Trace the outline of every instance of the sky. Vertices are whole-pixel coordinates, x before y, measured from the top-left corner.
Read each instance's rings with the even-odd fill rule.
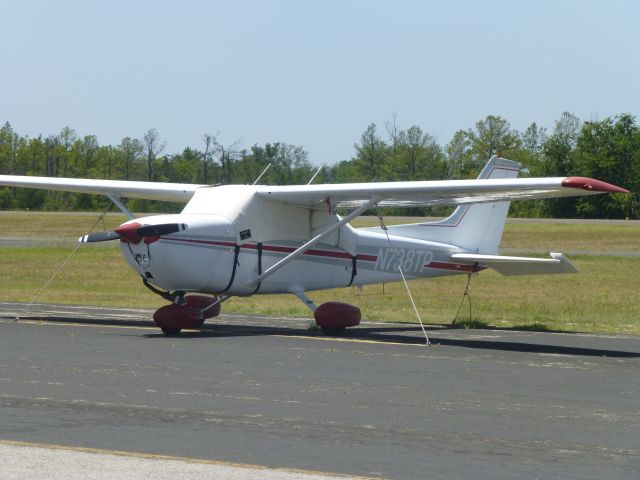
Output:
[[[277,141],[305,147],[313,164],[331,164],[354,156],[354,145],[371,122],[382,132],[394,115],[401,130],[417,124],[444,146],[456,131],[469,129],[488,115],[501,115],[516,129],[524,130],[532,121],[551,130],[564,110],[584,120],[597,120],[623,113],[640,116],[640,2],[636,0],[448,1],[275,1],[140,1],[0,0],[0,123],[9,122],[20,135],[55,135],[68,125],[80,135],[96,134],[101,145],[116,145],[125,137],[141,138],[146,130],[155,127],[166,144],[165,153],[178,153],[186,147],[202,148],[203,133],[216,134],[224,145],[241,139],[241,148]]]

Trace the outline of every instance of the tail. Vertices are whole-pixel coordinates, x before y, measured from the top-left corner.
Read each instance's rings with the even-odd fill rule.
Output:
[[[441,221],[417,224],[398,225],[389,227],[389,233],[400,236],[456,245],[470,252],[481,254],[493,255],[497,254],[509,207],[510,202],[493,202],[459,206],[449,217]],[[490,179],[513,178],[517,177],[521,165],[516,162],[493,156],[488,162],[477,179]]]

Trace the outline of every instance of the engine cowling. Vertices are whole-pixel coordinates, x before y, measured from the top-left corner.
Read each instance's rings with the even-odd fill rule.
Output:
[[[358,307],[348,304],[340,302],[327,302],[317,307],[314,313],[314,317],[317,324],[324,330],[342,330],[348,327],[356,326],[360,324],[361,316],[361,312]]]
[[[205,312],[203,317],[200,316],[200,312],[214,301],[215,298],[199,295],[189,295],[185,297],[186,303],[180,305],[176,304],[172,304],[161,307],[154,313],[153,318],[155,322],[165,334],[173,335],[177,334],[183,329],[196,329],[201,327],[205,319],[214,317],[220,314],[221,308],[219,303]]]

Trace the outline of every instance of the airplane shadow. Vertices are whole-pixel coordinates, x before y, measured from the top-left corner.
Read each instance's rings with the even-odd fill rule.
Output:
[[[590,348],[550,344],[506,340],[453,338],[453,336],[447,337],[446,332],[456,332],[460,334],[462,330],[446,325],[432,326],[427,326],[427,331],[437,332],[437,336],[431,335],[431,344],[436,345],[483,350],[580,356],[624,358],[640,358],[640,352],[625,351],[610,349]],[[321,331],[312,331],[302,328],[270,326],[236,325],[217,323],[204,324],[200,331],[185,331],[175,337],[167,337],[161,333],[149,333],[141,336],[151,339],[195,339],[249,336],[283,336],[317,338],[327,338]],[[334,337],[338,339],[370,341],[380,343],[388,343],[414,345],[423,345],[425,341],[420,327],[411,325],[405,326],[373,327],[358,327],[349,329],[342,335]],[[102,319],[74,317],[60,317],[31,315],[20,318],[23,320],[38,321],[49,323],[71,323],[98,326],[147,327],[157,328],[152,321],[134,321],[106,318]],[[538,338],[545,341],[554,339],[554,333],[540,332]],[[490,332],[495,330],[474,329],[473,332]]]

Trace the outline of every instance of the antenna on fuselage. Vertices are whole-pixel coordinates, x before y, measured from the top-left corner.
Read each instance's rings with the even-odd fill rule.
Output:
[[[321,164],[316,171],[309,181],[308,181],[307,185],[310,185],[313,181],[315,178],[320,172],[324,166],[324,164]]]
[[[257,183],[267,171],[270,167],[271,167],[272,163],[269,163],[266,167],[260,174],[257,178],[253,183],[252,185],[256,185]]]

